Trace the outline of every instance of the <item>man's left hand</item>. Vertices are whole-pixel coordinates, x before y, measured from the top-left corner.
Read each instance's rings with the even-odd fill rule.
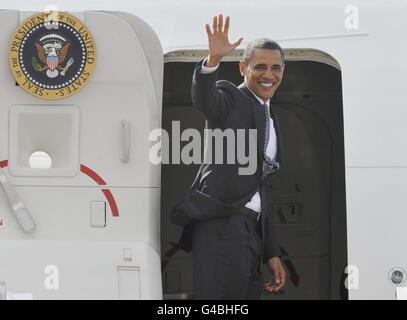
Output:
[[[276,292],[282,288],[285,284],[286,280],[286,273],[279,257],[274,257],[268,260],[268,266],[270,273],[270,281],[266,283],[265,287],[268,292]]]

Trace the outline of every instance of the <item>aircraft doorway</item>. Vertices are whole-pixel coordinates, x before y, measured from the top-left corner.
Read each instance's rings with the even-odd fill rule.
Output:
[[[282,84],[271,101],[273,107],[279,119],[282,134],[284,162],[280,171],[275,175],[271,185],[275,224],[283,254],[282,261],[287,272],[287,281],[284,290],[278,294],[263,294],[262,299],[347,299],[347,293],[343,287],[343,272],[347,262],[344,146],[341,74],[339,66],[331,56],[315,50],[285,50],[286,68]],[[179,236],[181,229],[170,223],[169,214],[175,203],[182,199],[192,183],[200,165],[196,164],[162,164],[161,173],[161,241],[163,288],[164,298],[177,299],[193,298],[192,265],[191,254],[174,250],[169,242]],[[180,130],[195,128],[203,135],[205,120],[192,106],[190,91],[192,75],[196,62],[207,55],[205,51],[185,51],[166,54],[164,69],[164,85],[162,127],[171,134],[173,121],[180,121]],[[242,81],[238,68],[238,62],[242,53],[241,49],[223,62],[219,70],[218,79],[224,79],[239,85]],[[268,282],[268,271],[263,267],[263,280]],[[182,148],[187,142],[180,142]]]

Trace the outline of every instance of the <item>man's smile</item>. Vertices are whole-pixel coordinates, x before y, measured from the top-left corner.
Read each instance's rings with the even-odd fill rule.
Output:
[[[275,83],[276,82],[265,82],[259,81],[259,84],[264,87],[269,88],[273,87]]]

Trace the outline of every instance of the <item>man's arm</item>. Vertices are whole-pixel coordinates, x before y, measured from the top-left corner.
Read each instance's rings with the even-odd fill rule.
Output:
[[[264,252],[263,250],[264,263],[268,261],[270,259],[274,257],[279,257],[281,256],[281,252],[276,234],[273,222],[268,220],[272,220],[271,219],[270,215],[267,220],[265,241]]]
[[[230,19],[228,16],[223,29],[223,16],[219,14],[219,24],[218,17],[213,17],[213,32],[211,32],[209,25],[206,23],[206,30],[208,35],[209,53],[204,66],[202,61],[197,64],[193,77],[191,92],[193,105],[203,114],[206,119],[216,122],[222,122],[227,116],[231,109],[231,102],[216,86],[217,74],[216,70],[210,70],[219,65],[223,57],[231,53],[241,42],[244,38],[239,38],[235,43],[231,44],[228,39],[228,32]]]
[[[267,264],[270,274],[270,281],[266,283],[265,289],[270,292],[274,292],[279,290],[285,285],[286,279],[286,273],[280,259],[281,253],[282,255],[273,222],[272,216],[270,213],[266,218],[266,227],[265,234],[266,232],[263,254],[263,262]]]
[[[202,63],[201,72],[201,73],[206,74],[208,74],[216,71],[219,66],[219,64],[215,66],[211,67],[209,67],[207,66],[207,62],[208,58],[205,58]]]

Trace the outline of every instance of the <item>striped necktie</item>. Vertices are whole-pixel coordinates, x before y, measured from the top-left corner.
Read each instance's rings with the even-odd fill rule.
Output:
[[[270,137],[270,110],[269,106],[265,103],[264,102],[263,107],[265,109],[266,119],[265,130],[265,134],[264,155],[263,163],[262,178],[266,177],[270,174],[276,169],[278,168],[278,167],[277,163],[270,158],[267,154],[266,152]]]

